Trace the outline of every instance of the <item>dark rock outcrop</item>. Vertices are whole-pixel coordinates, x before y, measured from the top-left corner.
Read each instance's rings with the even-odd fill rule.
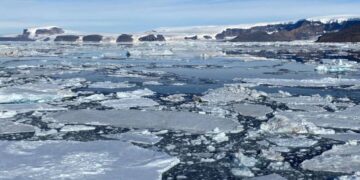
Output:
[[[208,35],[204,35],[203,38],[208,40],[212,39],[212,37]]]
[[[64,32],[64,30],[60,28],[56,27],[51,27],[53,28],[45,29],[37,29],[35,32],[35,36],[43,35],[47,36],[59,34],[63,34]]]
[[[344,29],[337,32],[327,33],[322,36],[318,38],[317,42],[360,42],[360,25],[355,25]]]
[[[186,40],[197,40],[198,38],[198,36],[196,34],[195,36],[187,37],[183,38]]]
[[[120,43],[121,42],[133,42],[133,40],[132,35],[127,34],[123,34],[121,35],[117,38],[116,42]]]
[[[163,35],[158,35],[156,36],[152,34],[145,36],[139,38],[139,41],[165,41],[165,39]]]
[[[355,25],[360,24],[360,20],[355,19],[342,22],[335,22],[323,23],[319,21],[315,21],[301,20],[294,23],[280,24],[269,25],[263,26],[256,26],[249,29],[228,29],[216,35],[216,40],[225,40],[231,37],[236,37],[229,41],[236,42],[263,42],[282,41],[305,40],[313,39],[324,34],[326,32],[332,32],[344,29]]]
[[[83,42],[100,42],[103,38],[103,36],[99,35],[85,35],[87,36],[83,36]]]
[[[61,41],[68,42],[77,42],[75,41],[79,40],[80,37],[76,35],[60,35],[56,37],[54,41],[57,42]]]

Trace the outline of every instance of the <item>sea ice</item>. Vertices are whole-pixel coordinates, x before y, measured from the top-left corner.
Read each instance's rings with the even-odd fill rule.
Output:
[[[139,97],[141,98],[126,98],[110,100],[103,101],[102,100],[101,105],[108,107],[110,107],[116,109],[129,109],[133,107],[148,107],[157,106],[158,104],[158,103],[149,98],[145,98]]]
[[[136,86],[135,84],[131,84],[127,82],[123,82],[115,83],[108,81],[104,81],[106,82],[97,82],[93,83],[88,86],[90,88],[98,88],[109,89],[126,88],[131,88]]]
[[[326,77],[328,78],[316,79],[265,79],[255,78],[249,79],[251,78],[247,78],[241,79],[244,81],[248,83],[260,85],[282,86],[295,87],[331,87],[348,86],[352,86],[356,85],[360,83],[360,80],[356,79],[336,78]]]
[[[292,137],[290,138],[269,138],[268,140],[273,143],[274,143],[279,146],[292,147],[309,147],[317,143],[317,141],[316,140],[312,140],[304,137]]]
[[[287,180],[287,179],[277,174],[271,174],[270,175],[260,176],[251,178],[248,180]]]
[[[1,135],[6,134],[10,134],[27,133],[31,133],[35,132],[35,130],[33,126],[19,123],[6,120],[0,120],[0,133]]]
[[[272,113],[273,111],[271,108],[264,105],[252,104],[234,104],[232,107],[233,110],[243,116],[247,116],[256,118],[260,120],[263,120],[267,118],[266,115]]]
[[[350,107],[345,110],[341,111],[331,112],[281,112],[278,114],[294,121],[298,120],[310,122],[320,127],[333,128],[349,129],[354,130],[360,130],[360,106],[353,106],[355,107]]]
[[[109,110],[105,111],[91,110],[78,110],[76,111],[69,111],[58,113],[56,113],[45,119],[51,121],[62,123],[79,124],[98,124],[109,125],[126,128],[149,129],[157,129],[161,130],[165,129],[186,131],[196,133],[210,132],[216,128],[217,128],[222,132],[229,132],[236,131],[242,128],[240,124],[231,119],[223,118],[219,118],[207,115],[202,115],[194,113],[186,112],[153,111],[122,110]]]
[[[117,139],[122,141],[139,143],[144,144],[153,144],[151,145],[158,143],[160,140],[161,142],[162,137],[157,136],[146,130],[142,130],[144,131],[132,131],[119,134],[112,134],[104,135],[104,137],[110,138]]]
[[[266,93],[257,91],[256,90],[252,90],[239,84],[229,84],[222,88],[211,90],[206,93],[203,97],[201,97],[202,100],[211,103],[220,103],[239,102],[247,99],[250,100],[256,100],[263,96],[267,96]]]
[[[302,168],[313,171],[322,171],[333,172],[348,173],[352,173],[360,171],[360,146],[358,145],[354,146],[348,145],[337,145],[339,146],[335,146],[330,150],[325,152],[319,156],[314,157],[314,158],[309,160],[305,160],[301,165]]]
[[[85,142],[63,141],[43,141],[39,142],[29,141],[19,141],[17,142],[3,141],[0,144],[0,157],[2,157],[0,163],[0,178],[3,179],[92,179],[132,179],[136,180],[149,179],[161,179],[162,173],[179,163],[178,159],[161,152],[152,151],[135,146],[128,143],[117,141],[99,141]]]

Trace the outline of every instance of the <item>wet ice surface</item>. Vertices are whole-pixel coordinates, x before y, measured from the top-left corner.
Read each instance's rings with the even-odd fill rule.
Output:
[[[358,143],[360,139],[360,116],[359,112],[360,92],[358,66],[360,46],[356,44],[316,44],[309,42],[285,43],[223,43],[190,41],[188,42],[144,43],[129,45],[101,44],[54,44],[32,43],[8,43],[0,46],[0,51],[13,53],[0,53],[0,179],[45,179],[49,177],[56,179],[131,179],[317,179],[359,178]]]

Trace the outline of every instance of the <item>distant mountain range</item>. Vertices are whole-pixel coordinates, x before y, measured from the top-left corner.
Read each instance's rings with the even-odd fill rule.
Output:
[[[44,41],[67,42],[103,42],[128,43],[142,41],[171,41],[175,40],[194,41],[204,40],[209,41],[251,42],[268,42],[283,41],[312,40],[318,42],[360,42],[360,15],[359,18],[355,17],[343,17],[319,19],[314,18],[310,19],[305,19],[294,22],[280,23],[275,23],[248,25],[231,26],[203,26],[183,28],[162,28],[145,33],[127,34],[123,34],[116,36],[107,36],[99,34],[89,34],[85,35],[77,34],[73,34],[58,27],[53,27],[31,28],[25,29],[21,35],[9,37],[0,37],[0,41]]]

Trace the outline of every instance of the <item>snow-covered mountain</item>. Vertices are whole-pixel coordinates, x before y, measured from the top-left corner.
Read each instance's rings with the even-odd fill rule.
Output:
[[[160,28],[155,29],[147,32],[141,33],[114,35],[94,34],[88,34],[65,30],[61,28],[54,26],[31,28],[24,29],[23,34],[13,37],[0,37],[0,41],[55,41],[78,42],[103,42],[118,43],[116,42],[126,43],[144,41],[166,41],[195,40],[213,40],[222,41],[245,42],[260,42],[283,41],[306,40],[314,40],[323,35],[330,32],[337,32],[353,26],[360,25],[360,15],[342,15],[340,16],[329,16],[309,18],[296,21],[273,22],[265,23],[231,25],[209,26],[199,26]]]

